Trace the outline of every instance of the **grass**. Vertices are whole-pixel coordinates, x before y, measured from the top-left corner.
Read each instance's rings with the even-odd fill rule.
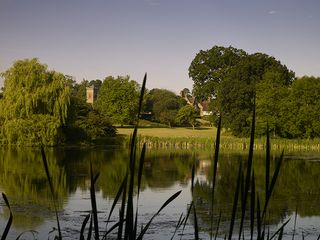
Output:
[[[215,143],[214,137],[217,133],[217,128],[213,127],[206,127],[193,129],[181,127],[177,128],[156,128],[139,128],[138,141],[141,146],[145,142],[149,148],[168,148],[168,147],[185,149],[190,148],[215,148]],[[297,151],[320,151],[320,139],[286,139],[276,138],[272,140],[271,147],[275,150],[281,151],[283,148],[286,152]],[[250,138],[239,138],[231,135],[223,129],[221,129],[221,136],[220,149],[237,150],[248,150],[250,145]],[[265,150],[266,137],[262,137],[257,139],[256,137],[253,148],[256,150]],[[118,134],[126,139],[127,146],[129,142],[129,137],[133,130],[132,128],[118,128]]]
[[[181,127],[177,128],[139,128],[139,135],[142,136],[156,136],[160,138],[189,138],[187,137],[195,138],[209,138],[213,139],[213,138],[216,134],[217,130],[215,127],[207,128],[197,128],[194,130],[191,128],[186,128]],[[132,128],[117,128],[118,134],[125,135],[131,135],[132,133]]]

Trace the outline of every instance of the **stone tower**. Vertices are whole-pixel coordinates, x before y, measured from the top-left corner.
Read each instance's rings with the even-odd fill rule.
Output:
[[[91,87],[87,87],[86,90],[86,102],[91,104],[95,103],[94,102],[97,98],[97,94],[98,90],[97,92],[98,89],[94,86],[89,86]]]

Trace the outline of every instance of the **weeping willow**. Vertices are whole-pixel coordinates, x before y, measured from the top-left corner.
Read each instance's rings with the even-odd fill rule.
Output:
[[[70,100],[71,90],[67,83],[65,76],[61,73],[54,71],[49,71],[46,65],[39,63],[37,58],[30,59],[18,60],[5,72],[1,74],[4,79],[4,85],[3,98],[0,102],[0,109],[1,139],[3,144],[35,145],[41,143],[48,145],[55,145],[62,139],[59,135],[61,126],[66,124],[67,115],[70,104]]]

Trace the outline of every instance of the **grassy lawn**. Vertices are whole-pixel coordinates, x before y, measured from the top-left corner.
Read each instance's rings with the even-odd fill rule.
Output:
[[[146,128],[138,128],[138,135],[149,138],[147,141],[151,143],[161,143],[161,141],[151,139],[155,137],[158,138],[163,139],[163,143],[182,144],[189,143],[195,145],[200,144],[208,145],[212,145],[215,140],[216,136],[216,127],[207,127],[197,128],[194,130],[191,128],[177,127],[179,128],[169,128],[150,127]],[[319,139],[311,140],[287,139],[271,139],[272,149],[279,151],[286,148],[286,151],[305,151],[307,150],[320,151]],[[226,149],[247,149],[249,145],[249,138],[239,138],[235,137],[228,133],[222,130],[221,137],[221,143],[220,147]],[[133,128],[117,128],[118,134],[123,135],[129,135],[133,133]],[[255,143],[256,149],[264,149],[265,143],[265,138],[256,138]]]
[[[175,138],[182,137],[188,137],[209,138],[215,138],[216,136],[216,127],[197,128],[194,130],[191,128],[186,128],[180,127],[178,128],[139,128],[138,130],[138,134],[142,136],[148,136],[169,138],[171,137]],[[133,130],[133,128],[117,128],[118,132],[118,134],[128,135],[132,134]]]

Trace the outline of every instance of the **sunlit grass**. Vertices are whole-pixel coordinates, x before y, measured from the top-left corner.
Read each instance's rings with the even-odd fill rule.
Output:
[[[145,142],[149,148],[165,148],[169,147],[185,149],[188,148],[213,148],[215,144],[215,137],[218,130],[214,127],[197,128],[197,129],[178,127],[180,128],[139,128],[138,137],[138,141],[141,143]],[[293,151],[320,151],[320,139],[289,139],[273,138],[271,144],[272,148],[277,151],[284,149],[288,152]],[[221,139],[220,148],[223,149],[234,150],[232,149],[241,150],[248,150],[249,148],[250,138],[239,138],[232,135],[224,129],[221,129]],[[264,150],[265,148],[266,137],[257,138],[256,136],[254,146],[254,150]],[[132,135],[132,128],[118,128],[117,131],[120,136],[125,136],[128,140],[131,133]]]
[[[139,135],[142,136],[164,137],[167,138],[171,137],[175,138],[180,137],[192,137],[209,138],[213,139],[216,134],[217,129],[215,127],[201,128],[197,128],[194,130],[191,128],[186,128],[181,127],[177,128],[139,128]],[[127,135],[133,134],[132,133],[132,129],[128,128],[117,128],[118,134]]]

